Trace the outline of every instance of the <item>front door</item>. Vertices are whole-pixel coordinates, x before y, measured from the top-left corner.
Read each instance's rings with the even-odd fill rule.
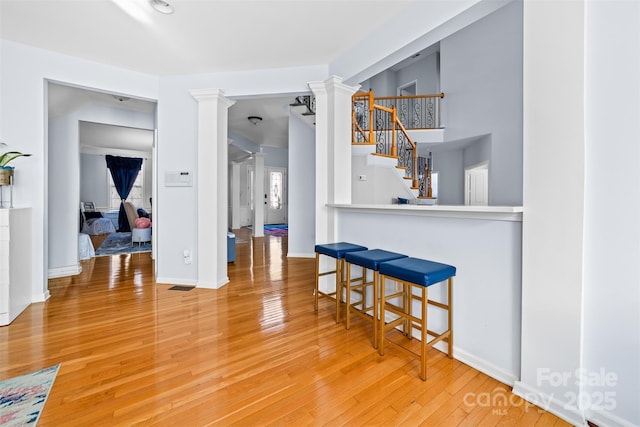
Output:
[[[286,168],[278,167],[265,167],[265,224],[283,224],[287,222],[287,203]]]

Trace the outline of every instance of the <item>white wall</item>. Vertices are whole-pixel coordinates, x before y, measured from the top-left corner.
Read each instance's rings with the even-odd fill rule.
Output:
[[[288,257],[314,257],[315,237],[315,130],[294,114],[290,114],[289,123],[289,171],[288,178],[289,198],[288,225],[289,229],[288,242]]]
[[[73,116],[67,116],[49,122],[49,144],[48,195],[49,229],[48,238],[48,247],[49,255],[47,275],[52,277],[79,273],[77,236],[79,231],[79,145],[78,141],[79,127],[78,121]],[[41,240],[38,244],[43,245]]]
[[[586,74],[585,97],[586,108],[585,131],[584,285],[583,368],[588,372],[598,372],[602,369],[616,377],[611,384],[595,383],[585,386],[582,391],[592,402],[607,394],[613,397],[614,408],[607,400],[604,408],[587,407],[587,415],[596,421],[598,425],[623,425],[623,421],[640,426],[640,303],[640,221],[640,170],[638,166],[640,159],[640,8],[639,2],[616,1],[604,2],[591,0],[586,2]]]
[[[451,150],[433,153],[433,170],[438,173],[438,204],[443,205],[464,205],[464,182],[463,153],[462,149]]]
[[[107,180],[105,156],[100,155],[80,153],[80,201],[93,201],[97,209],[102,211],[109,210],[109,197]]]
[[[395,165],[386,166],[382,165],[368,164],[371,159],[371,154],[353,155],[352,160],[351,178],[352,194],[352,204],[391,204],[399,197],[409,199],[416,198],[402,181],[403,179],[397,171]],[[361,175],[365,176],[366,180],[358,180]]]
[[[184,206],[196,206],[197,185],[208,185],[194,180],[194,187],[165,187],[163,182],[164,170],[196,170],[197,113],[197,101],[189,94],[189,90],[218,88],[223,90],[225,96],[232,98],[253,95],[295,94],[309,91],[306,82],[326,78],[327,66],[307,67],[179,76],[161,78],[158,102],[158,140],[157,144],[159,184],[158,189],[158,202],[154,201],[154,210],[160,214],[153,217],[158,230],[157,236],[158,258],[158,281],[178,283],[196,283],[198,262],[209,262],[199,260],[197,252],[197,230],[193,224],[197,224],[196,209],[184,209]],[[184,264],[182,252],[185,248],[191,250],[193,255],[193,263],[189,265]],[[289,173],[290,179],[297,179]]]
[[[445,129],[445,137],[448,141],[488,134],[492,134],[491,168],[489,174],[489,205],[522,205],[522,2],[513,2],[479,21],[441,41],[440,68],[441,89],[446,95],[441,104],[441,119]]]
[[[329,74],[343,76],[345,84],[355,84],[362,82],[435,43],[483,16],[503,6],[507,1],[498,0],[494,1],[463,0],[459,1],[438,2],[435,8],[432,2],[412,2],[410,6],[401,11],[396,19],[373,31],[365,38],[329,64]]]
[[[431,94],[440,93],[439,89],[440,85],[438,65],[438,53],[433,53],[400,70],[395,73],[396,92],[389,96],[397,96],[397,87],[402,86],[416,80],[417,95],[426,94]]]
[[[366,246],[371,249],[378,248],[454,265],[458,269],[453,286],[454,302],[453,314],[455,357],[509,384],[513,384],[520,372],[520,291],[521,223],[517,221],[505,221],[430,217],[405,211],[396,214],[380,213],[370,210],[357,211],[338,209],[338,239]],[[435,287],[429,289],[430,298],[443,298],[439,288]],[[430,309],[429,315],[438,315]]]
[[[376,97],[389,96],[398,96],[397,90],[399,87],[415,81],[416,85],[417,94],[430,94],[439,93],[438,53],[433,53],[397,71],[389,69],[382,72],[361,83],[363,91],[374,90]]]
[[[463,165],[465,169],[484,162],[490,162],[491,158],[491,136],[484,136],[473,143],[466,146],[463,150]]]
[[[265,160],[265,166],[277,167],[281,167],[288,168],[288,160],[289,156],[287,148],[280,148],[270,147],[264,146],[260,151],[266,155]]]
[[[32,153],[34,156],[19,162],[18,178],[14,191],[15,205],[33,207],[32,259],[33,271],[33,301],[41,301],[48,297],[47,282],[48,257],[47,246],[48,226],[45,222],[48,200],[52,196],[48,194],[47,130],[45,117],[46,107],[45,79],[73,83],[82,86],[131,95],[147,99],[156,99],[158,78],[49,52],[2,40],[0,47],[2,80],[0,86],[2,109],[1,126],[3,139],[9,144],[11,149]],[[77,247],[77,237],[75,233],[66,235]],[[71,228],[75,230],[78,222],[74,219]],[[74,185],[77,190],[78,176],[77,171]],[[76,151],[76,166],[79,157]]]

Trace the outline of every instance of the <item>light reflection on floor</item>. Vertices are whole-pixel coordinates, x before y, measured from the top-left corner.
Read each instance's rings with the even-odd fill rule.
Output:
[[[278,330],[284,327],[284,322],[286,315],[281,284],[284,280],[287,268],[286,257],[288,246],[288,236],[273,236],[255,237],[251,236],[251,230],[243,228],[234,230],[233,231],[238,241],[236,245],[236,259],[234,263],[229,264],[229,278],[233,282],[234,277],[242,277],[251,280],[256,288],[264,292],[261,302],[262,310],[259,321],[262,327],[271,331]],[[268,286],[273,289],[261,289]]]

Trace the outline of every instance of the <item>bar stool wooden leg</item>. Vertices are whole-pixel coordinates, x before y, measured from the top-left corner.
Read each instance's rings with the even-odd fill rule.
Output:
[[[452,306],[453,299],[452,290],[452,278],[449,278],[447,282],[448,292],[448,327],[449,331],[448,342],[448,356],[450,359],[453,358],[453,338],[452,315],[453,311]]]
[[[403,311],[411,317],[412,311],[412,300],[411,295],[412,289],[410,285],[403,282]],[[404,335],[408,337],[411,341],[412,337],[412,330],[411,321],[406,316],[403,325]]]
[[[386,277],[381,275],[380,280],[380,286],[379,290],[380,296],[380,304],[378,334],[379,332],[378,343],[378,350],[380,356],[384,356],[385,330],[385,310],[386,298],[385,293]]]
[[[378,271],[373,271],[373,315],[374,319],[373,323],[374,337],[374,344],[373,342],[374,349],[378,349],[379,336],[378,338],[379,330],[379,300],[379,293],[378,289],[379,283],[379,275]]]
[[[318,311],[319,289],[319,260],[320,254],[316,252],[315,257],[315,288],[314,292],[315,296],[314,310]]]
[[[345,312],[346,320],[346,329],[349,330],[350,328],[350,323],[351,315],[350,317],[351,295],[350,289],[351,287],[351,264],[346,262],[346,285],[345,289],[346,289],[345,295],[346,307],[346,314]]]
[[[340,310],[342,295],[343,271],[342,272],[343,264],[344,259],[336,259],[336,293],[335,297],[336,301],[336,323],[340,323],[341,315]]]
[[[420,362],[421,364],[420,377],[423,381],[426,380],[427,362],[426,364],[427,348],[428,348],[427,341],[427,310],[428,312],[427,287],[422,287],[421,314],[421,357]]]

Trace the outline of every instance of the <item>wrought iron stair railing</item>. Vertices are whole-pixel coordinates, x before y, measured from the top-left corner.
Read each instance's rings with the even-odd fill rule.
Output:
[[[438,127],[439,99],[443,98],[445,94],[398,97],[387,97],[375,98],[373,91],[354,94],[352,98],[352,144],[357,145],[376,145],[376,154],[397,158],[399,167],[404,168],[406,176],[412,180],[412,188],[419,189],[419,174],[421,170],[419,166],[416,145],[407,133],[407,128],[414,129],[426,129]]]

